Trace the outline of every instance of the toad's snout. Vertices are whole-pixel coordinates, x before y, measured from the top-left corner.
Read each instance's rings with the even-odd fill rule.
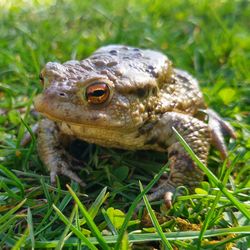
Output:
[[[42,94],[39,95],[35,98],[34,103],[35,109],[39,112],[43,113],[45,112],[52,111],[56,108],[55,104],[60,105],[61,103],[65,103],[68,102],[69,98],[69,93],[66,91],[62,89],[57,89],[52,87],[48,87],[50,88],[45,89]]]

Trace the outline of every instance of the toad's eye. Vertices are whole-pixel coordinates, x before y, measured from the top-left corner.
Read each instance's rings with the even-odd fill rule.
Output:
[[[105,83],[101,83],[95,83],[87,87],[85,94],[87,99],[88,103],[93,104],[101,104],[108,100],[110,95],[110,90],[107,84]]]
[[[41,72],[39,75],[39,78],[42,85],[44,85],[44,78]]]

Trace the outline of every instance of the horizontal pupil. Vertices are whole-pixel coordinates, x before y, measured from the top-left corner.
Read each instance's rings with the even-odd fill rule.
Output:
[[[99,97],[105,94],[105,91],[103,90],[97,90],[89,94],[92,96],[95,97]]]

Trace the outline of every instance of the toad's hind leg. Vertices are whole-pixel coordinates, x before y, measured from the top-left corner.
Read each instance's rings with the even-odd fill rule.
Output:
[[[57,127],[56,123],[47,119],[42,119],[39,124],[38,137],[38,143],[37,145],[40,158],[49,170],[50,172],[51,183],[54,184],[56,183],[56,175],[64,175],[77,182],[82,186],[85,186],[85,184],[71,169],[73,168],[70,162],[72,158],[65,150],[60,139],[60,134]]]
[[[155,200],[164,197],[165,203],[167,207],[171,207],[172,196],[176,188],[180,186],[185,186],[192,191],[203,179],[204,174],[196,165],[185,150],[177,140],[172,128],[173,126],[180,133],[188,144],[203,163],[207,164],[207,158],[210,146],[210,131],[207,124],[193,117],[183,114],[171,112],[172,113],[165,113],[159,122],[155,127],[153,137],[155,133],[159,133],[159,144],[164,146],[164,138],[167,138],[165,143],[168,153],[170,164],[170,173],[168,179],[162,182],[149,196],[149,200]]]

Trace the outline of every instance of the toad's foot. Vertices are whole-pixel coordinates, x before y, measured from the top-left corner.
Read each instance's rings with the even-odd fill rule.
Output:
[[[167,209],[170,209],[172,206],[172,202],[173,196],[176,190],[176,189],[171,182],[171,181],[168,180],[163,182],[160,185],[155,188],[153,188],[149,191],[152,192],[148,195],[147,196],[148,201],[150,202],[158,200],[164,199],[164,203]],[[144,207],[144,201],[140,201],[135,210],[136,213],[143,205]]]
[[[67,153],[63,146],[60,142],[59,137],[60,139],[60,134],[58,131],[56,124],[52,121],[46,119],[42,119],[39,125],[38,138],[38,152],[41,159],[49,170],[50,172],[51,183],[54,184],[56,183],[56,175],[62,175],[66,176],[80,184],[81,186],[85,186],[85,183],[79,178],[77,174],[70,169],[74,168],[71,163],[73,157]]]
[[[236,137],[234,130],[230,124],[222,119],[216,112],[208,108],[207,113],[209,117],[209,124],[208,124],[211,131],[212,144],[219,150],[221,157],[224,160],[227,156],[228,155],[226,146],[225,142],[224,137],[225,134],[235,139]]]
[[[173,196],[176,190],[176,189],[174,185],[170,180],[163,181],[160,185],[155,188],[151,189],[152,193],[147,196],[147,197],[149,201],[153,201],[158,200],[163,198],[166,208],[171,208],[172,206],[172,202]]]
[[[86,185],[79,177],[76,173],[72,171],[72,169],[81,168],[78,166],[74,166],[70,163],[69,159],[73,158],[63,149],[62,149],[54,155],[51,155],[47,162],[47,166],[50,171],[50,176],[51,182],[54,186],[56,182],[56,176],[59,175],[63,175],[75,181],[84,187]]]

